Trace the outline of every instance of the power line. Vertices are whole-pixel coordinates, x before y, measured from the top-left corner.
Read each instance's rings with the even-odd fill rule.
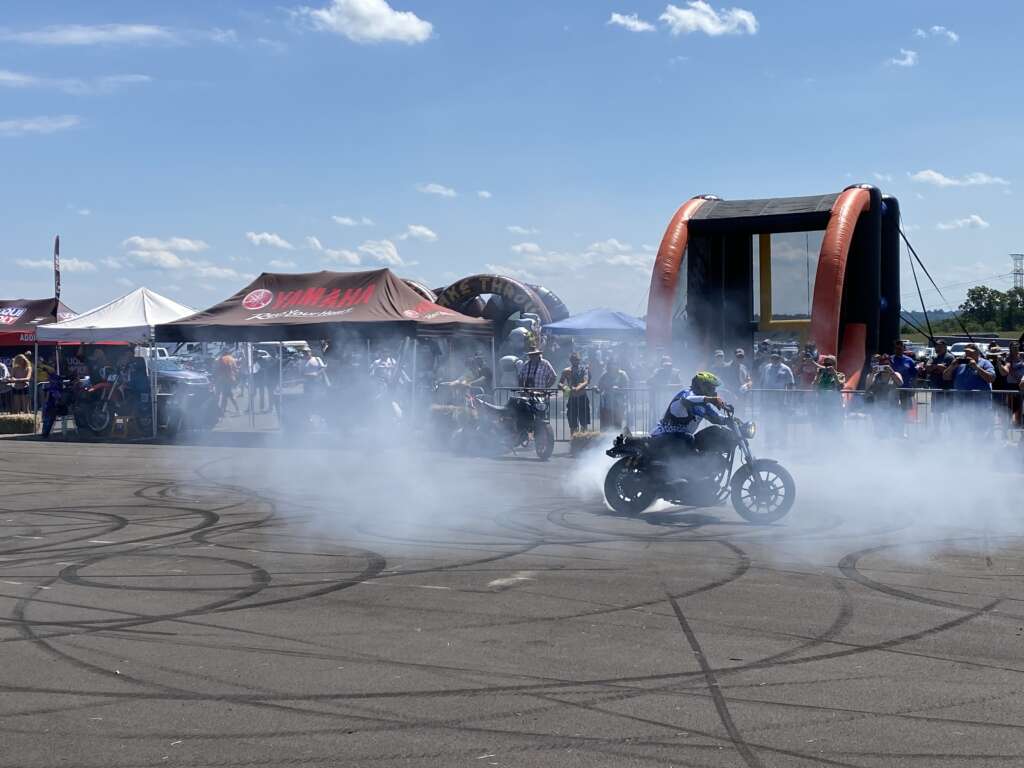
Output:
[[[926,293],[939,292],[941,295],[941,289],[945,289],[959,287],[966,285],[976,285],[981,281],[990,280],[1000,278],[1007,278],[1012,276],[1013,272],[1009,272],[974,278],[956,283],[948,284],[941,286],[930,288],[923,288],[921,292]],[[914,296],[916,292],[909,292],[901,294],[901,298],[910,297]]]

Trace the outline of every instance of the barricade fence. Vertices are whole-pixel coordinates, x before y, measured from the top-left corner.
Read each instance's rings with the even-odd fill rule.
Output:
[[[750,389],[737,393],[723,393],[723,397],[735,407],[738,418],[757,422],[759,434],[772,443],[796,442],[815,433],[842,431],[857,434],[910,439],[962,434],[1014,443],[1022,441],[1021,414],[1022,393],[1018,391],[966,391],[898,388],[877,396],[862,391],[834,392],[805,389],[773,390]],[[626,428],[635,433],[651,432],[680,388],[674,387],[630,388],[603,392],[596,388],[587,389],[585,394],[569,397],[559,388],[548,389],[549,416],[557,441],[568,441],[574,431],[619,432]],[[518,388],[495,388],[493,402],[503,406]]]

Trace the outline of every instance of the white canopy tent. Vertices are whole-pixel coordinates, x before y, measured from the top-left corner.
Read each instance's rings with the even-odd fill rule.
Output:
[[[71,343],[103,343],[118,342],[150,346],[150,358],[153,359],[154,326],[175,321],[194,314],[195,310],[148,289],[141,287],[117,299],[67,320],[38,327],[37,340]],[[153,436],[157,434],[156,374],[150,373],[150,399]]]
[[[153,337],[153,326],[175,321],[193,314],[197,311],[178,303],[147,288],[142,287],[108,303],[64,321],[38,326],[37,336],[40,341],[74,342],[87,343],[122,342],[141,344],[149,344]]]

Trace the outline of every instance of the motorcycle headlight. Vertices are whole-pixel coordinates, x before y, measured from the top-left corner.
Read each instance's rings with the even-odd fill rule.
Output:
[[[534,408],[537,413],[545,413],[547,409],[547,404],[541,401],[535,402]]]
[[[742,429],[742,433],[744,437],[748,440],[754,439],[756,432],[756,424],[753,422],[748,422],[743,425]]]

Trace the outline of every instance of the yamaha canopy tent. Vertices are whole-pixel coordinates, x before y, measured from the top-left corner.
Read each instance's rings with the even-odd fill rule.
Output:
[[[325,271],[293,274],[263,273],[251,283],[223,302],[184,319],[159,325],[155,329],[157,342],[210,341],[249,342],[316,339],[329,338],[343,328],[368,333],[397,332],[407,336],[445,335],[457,332],[489,336],[492,327],[489,321],[464,315],[426,300],[388,269],[344,273]]]
[[[644,336],[647,327],[643,320],[624,313],[608,309],[593,309],[544,326],[545,333],[558,336],[573,336],[603,339],[638,338]]]

